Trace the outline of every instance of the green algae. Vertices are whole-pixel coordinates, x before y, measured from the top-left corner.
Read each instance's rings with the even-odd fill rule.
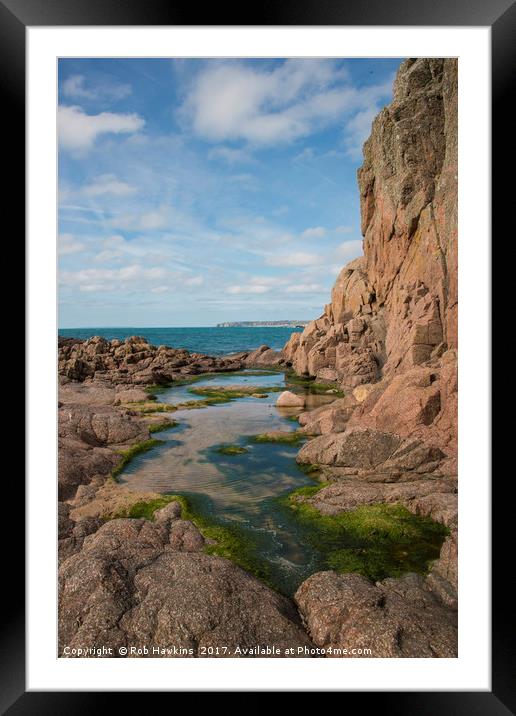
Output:
[[[222,557],[231,561],[258,578],[272,588],[276,588],[271,579],[269,567],[267,563],[259,553],[256,545],[245,530],[239,524],[224,524],[209,515],[202,513],[198,506],[194,505],[194,498],[181,495],[172,497],[180,502],[182,510],[181,515],[182,519],[189,520],[195,524],[208,542],[204,547],[203,551],[207,554]]]
[[[211,405],[231,402],[238,399],[250,397],[266,397],[268,393],[275,392],[279,392],[283,389],[277,386],[271,387],[247,386],[229,387],[207,386],[189,389],[190,393],[204,397],[203,403],[207,405]]]
[[[223,445],[214,449],[219,453],[225,455],[236,455],[248,453],[249,451],[248,449],[242,446],[236,445]]]
[[[321,466],[316,464],[312,464],[308,463],[304,464],[297,463],[298,468],[306,475],[312,475],[320,472]],[[326,482],[322,484],[327,484]]]
[[[163,443],[164,441],[156,439],[148,439],[148,440],[137,443],[126,450],[119,451],[119,454],[122,456],[122,460],[114,467],[111,473],[112,478],[116,479],[134,457],[149,450],[158,445]]]
[[[292,372],[288,372],[285,377],[287,388],[290,386],[295,386],[304,389],[304,392],[316,395],[332,395],[336,398],[344,397],[345,393],[340,390],[339,386],[335,383],[330,382],[324,383],[317,383],[314,377],[310,376],[300,376]]]
[[[443,540],[449,531],[446,527],[430,519],[417,516],[400,504],[372,504],[334,515],[324,515],[306,501],[329,483],[321,483],[315,486],[306,486],[278,499],[281,504],[293,511],[306,538],[324,557],[327,568],[341,573],[356,572],[376,581],[391,577],[398,577],[407,572],[427,573],[431,563],[438,558]]]
[[[258,434],[252,437],[252,441],[256,443],[273,443],[293,445],[297,445],[306,439],[306,436],[294,431],[290,432],[274,434],[276,433],[268,433]]]
[[[154,433],[159,432],[179,426],[179,421],[170,420],[166,420],[158,423],[152,423],[147,426],[150,434]]]
[[[162,495],[164,496],[147,501],[142,500],[134,504],[127,508],[123,509],[112,515],[108,519],[126,518],[154,520],[154,513],[165,506],[174,501],[180,501],[179,496],[171,495]]]

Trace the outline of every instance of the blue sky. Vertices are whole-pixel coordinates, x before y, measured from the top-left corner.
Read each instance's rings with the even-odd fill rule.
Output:
[[[320,315],[338,271],[362,252],[356,170],[360,166],[362,144],[369,134],[372,118],[391,100],[393,79],[400,59],[300,60],[65,59],[59,61],[59,327],[142,326],[209,326],[221,321],[310,319]]]

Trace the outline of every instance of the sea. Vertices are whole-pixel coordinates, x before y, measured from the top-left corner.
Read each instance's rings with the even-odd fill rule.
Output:
[[[58,329],[59,336],[86,339],[95,336],[101,336],[109,340],[117,339],[122,340],[134,335],[143,336],[152,344],[169,346],[175,348],[183,348],[191,352],[196,352],[212,355],[220,355],[253,350],[262,345],[266,345],[275,350],[280,350],[294,332],[302,332],[303,328],[265,326],[255,327],[215,327],[162,327],[154,328],[130,327],[110,327],[74,328]]]

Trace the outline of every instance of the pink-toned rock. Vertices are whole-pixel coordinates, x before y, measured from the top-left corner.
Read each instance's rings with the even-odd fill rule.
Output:
[[[272,349],[265,345],[263,345],[254,351],[248,354],[244,361],[245,365],[250,367],[257,366],[267,367],[281,365],[284,363],[283,353]]]
[[[455,611],[445,608],[427,587],[422,577],[415,574],[409,574],[400,579],[387,579],[375,585],[359,574],[343,574],[327,571],[317,573],[308,578],[298,589],[295,598],[312,639],[320,648],[341,650],[327,656],[343,658],[423,658],[448,658],[457,656],[457,616]]]
[[[305,403],[305,398],[290,391],[283,391],[279,396],[276,402],[276,407],[304,407]]]
[[[457,347],[457,61],[452,59],[421,59],[402,62],[395,82],[393,103],[383,109],[373,122],[371,135],[364,146],[364,162],[358,173],[360,195],[364,256],[351,262],[341,270],[323,315],[290,339],[282,353],[297,373],[316,377],[333,375],[345,391],[380,381],[392,382],[374,408],[367,396],[350,422],[404,435],[416,434],[432,441],[451,455],[456,449],[457,398],[455,357],[446,354]],[[433,380],[429,384],[417,383],[420,365]]]
[[[300,415],[299,422],[302,427],[301,432],[310,435],[316,435],[328,433],[336,433],[343,432],[346,428],[348,421],[354,410],[356,402],[352,396],[347,396],[333,402],[329,405],[324,405]]]

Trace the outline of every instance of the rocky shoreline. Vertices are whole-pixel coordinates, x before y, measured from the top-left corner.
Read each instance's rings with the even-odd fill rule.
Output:
[[[364,255],[341,270],[323,316],[292,337],[280,353],[264,346],[253,352],[217,358],[150,344],[138,336],[122,341],[60,339],[59,350],[59,556],[60,655],[67,656],[65,648],[141,645],[184,647],[191,656],[202,656],[207,647],[229,646],[231,657],[236,647],[278,646],[279,656],[290,646],[301,656],[331,649],[347,657],[448,657],[457,655],[457,196],[456,60],[422,59],[403,62],[395,84],[394,101],[375,119],[359,174]],[[339,514],[363,505],[395,502],[445,525],[451,531],[427,577],[411,574],[374,584],[357,573],[316,572],[299,587],[292,603],[228,560],[204,553],[206,539],[192,521],[184,519],[177,500],[155,510],[154,519],[118,517],[137,503],[158,501],[156,493],[132,493],[111,478],[129,450],[144,450],[152,439],[152,429],[167,416],[150,399],[148,387],[176,383],[202,374],[273,366],[293,370],[300,376],[337,384],[345,396],[300,416],[301,431],[312,437],[299,451],[298,462],[318,466],[324,486],[311,496],[300,497],[322,514]],[[341,653],[351,648],[371,649],[372,653]]]

